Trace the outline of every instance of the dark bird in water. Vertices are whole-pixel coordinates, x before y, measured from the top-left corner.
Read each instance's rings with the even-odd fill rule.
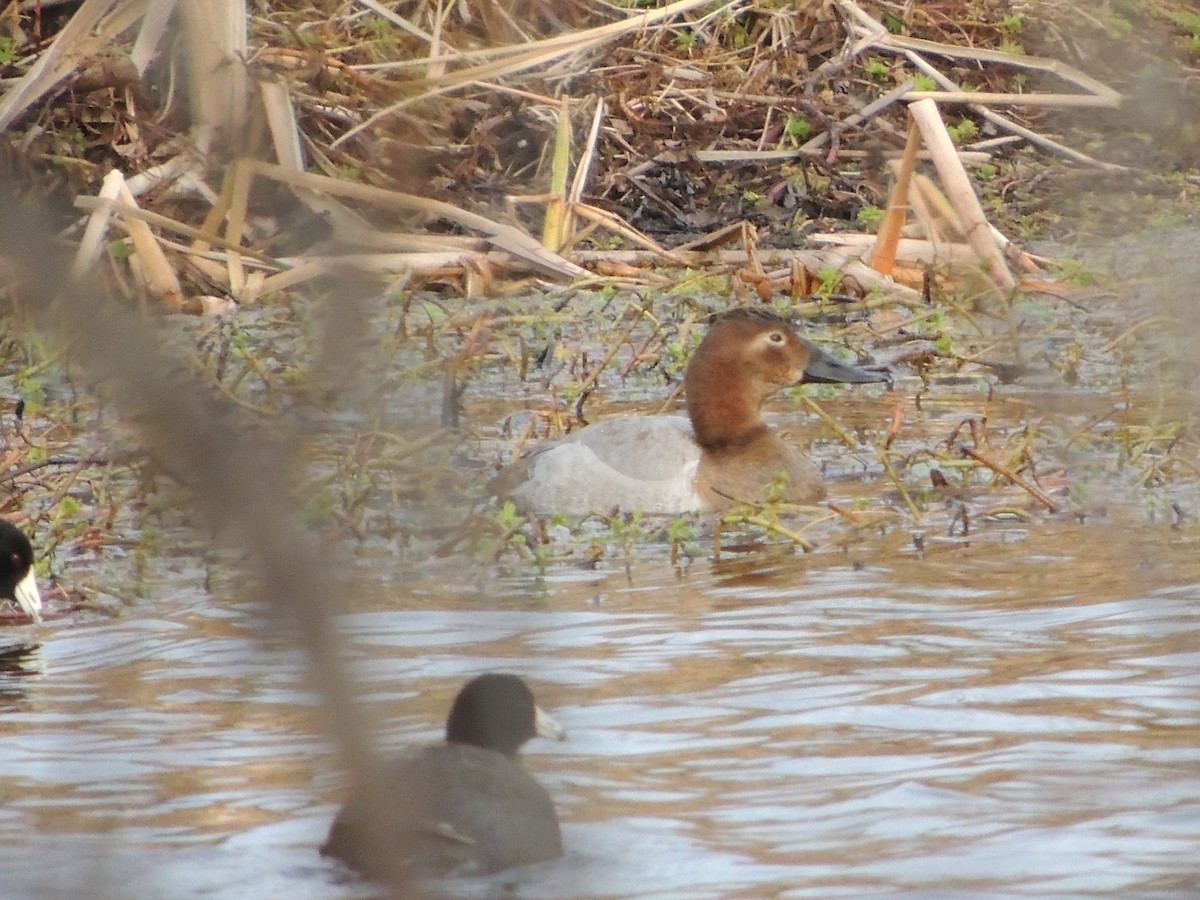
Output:
[[[32,544],[24,532],[6,520],[0,520],[0,598],[13,602],[36,622],[40,623],[42,603],[33,572],[34,554]]]
[[[529,687],[517,675],[493,673],[471,679],[458,693],[447,720],[445,741],[415,750],[390,763],[372,784],[373,796],[355,795],[340,810],[321,853],[336,857],[363,874],[384,880],[401,872],[419,876],[485,873],[559,857],[564,853],[560,830],[550,795],[519,762],[518,751],[534,735],[563,738],[559,725],[537,707]],[[382,810],[375,820],[388,822],[392,830],[383,841],[370,842],[366,832],[371,804]],[[380,859],[368,848],[382,848],[390,851],[388,859]]]

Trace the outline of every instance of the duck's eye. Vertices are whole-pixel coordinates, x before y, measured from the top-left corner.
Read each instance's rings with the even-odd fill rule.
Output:
[[[777,331],[769,333],[768,340],[774,344],[781,344],[785,343],[786,339],[783,333]]]

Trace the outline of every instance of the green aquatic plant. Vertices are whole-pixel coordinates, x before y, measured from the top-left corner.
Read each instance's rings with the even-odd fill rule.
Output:
[[[998,24],[1001,30],[1009,34],[1014,34],[1019,32],[1023,29],[1025,22],[1025,14],[1020,12],[1015,12],[1003,17]]]
[[[839,268],[828,266],[820,269],[817,273],[818,284],[814,293],[819,297],[825,299],[837,293],[842,285],[843,274]]]
[[[864,65],[864,72],[870,78],[877,81],[882,81],[887,77],[891,70],[889,65],[880,59],[873,58],[866,61]]]
[[[723,531],[728,528],[748,527],[769,536],[781,537],[805,552],[815,549],[815,545],[799,532],[781,522],[781,515],[785,509],[796,510],[802,508],[782,502],[790,477],[783,471],[776,474],[766,491],[766,501],[761,504],[744,504],[721,516],[719,527],[714,535],[714,548],[716,555],[720,556]]]
[[[973,120],[966,118],[962,118],[956,123],[947,125],[947,131],[956,145],[960,145],[968,142],[974,139],[978,136],[978,127]]]
[[[872,229],[878,226],[884,215],[884,211],[879,207],[872,205],[868,205],[860,208],[856,215],[856,222],[865,229]]]
[[[796,144],[807,140],[813,134],[813,126],[807,118],[793,114],[789,114],[785,122],[784,129],[784,137],[791,143]]]
[[[696,49],[699,44],[699,39],[696,33],[690,29],[677,32],[675,38],[675,48],[682,52],[688,53]]]
[[[1105,279],[1102,274],[1092,269],[1080,260],[1065,257],[1057,260],[1053,268],[1057,271],[1059,275],[1069,283],[1078,286],[1093,286],[1101,283]]]

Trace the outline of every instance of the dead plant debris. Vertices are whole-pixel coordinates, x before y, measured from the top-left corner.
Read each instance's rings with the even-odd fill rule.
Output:
[[[306,473],[315,517],[415,557],[470,548],[498,559],[576,553],[588,560],[655,536],[688,560],[699,541],[735,547],[746,530],[804,547],[900,528],[978,539],[981,529],[1021,529],[1042,515],[1104,515],[1112,482],[1143,493],[1154,517],[1188,522],[1199,450],[1190,415],[1170,415],[1146,399],[1147,348],[1160,346],[1180,318],[1149,303],[1119,310],[1086,270],[1028,252],[1029,235],[1064,229],[1064,214],[1087,208],[1111,222],[1115,181],[1153,204],[1163,195],[1196,199],[1196,99],[1185,91],[1198,57],[1189,4],[1166,1],[1080,13],[1078,4],[1049,0],[1035,9],[974,0],[913,4],[845,0],[640,3],[406,3],[398,11],[367,0],[258,4],[245,22],[212,21],[164,4],[87,0],[56,5],[16,4],[0,26],[3,168],[28,199],[60,213],[61,238],[76,248],[74,277],[95,277],[148,310],[203,314],[173,330],[219,398],[273,421],[348,408],[377,409],[345,432],[315,430]],[[699,322],[730,301],[771,304],[806,319],[822,338],[863,350],[902,373],[894,394],[877,397],[864,423],[833,394],[809,400],[825,424],[805,438],[833,479],[853,474],[870,500],[836,501],[820,511],[744,510],[711,535],[698,522],[653,523],[625,513],[574,530],[516,520],[504,508],[462,525],[489,472],[528,442],[579,427],[616,395],[670,405]],[[115,432],[113,454],[84,453],[83,431],[103,424],[89,399],[55,393],[72,384],[59,350],[9,341],[3,372],[13,394],[39,401],[6,442],[10,509],[55,533],[45,552],[57,571],[63,545],[101,552],[127,499],[144,503],[170,464],[129,455]],[[373,279],[369,350],[343,385],[321,377],[320,327],[348,272]],[[1041,396],[996,387],[1035,381],[1118,392],[1119,402],[1077,403],[1067,415]],[[65,524],[76,507],[97,508],[83,529]]]

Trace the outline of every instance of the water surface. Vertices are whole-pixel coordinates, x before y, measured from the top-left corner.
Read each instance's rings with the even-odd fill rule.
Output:
[[[1194,529],[1039,523],[1037,538],[999,531],[973,543],[930,541],[923,557],[904,542],[806,556],[764,552],[696,561],[681,573],[654,551],[602,562],[595,571],[568,565],[502,575],[448,561],[396,580],[381,570],[341,618],[363,697],[386,748],[437,738],[448,702],[463,679],[490,668],[521,672],[570,735],[566,742],[528,744],[526,759],[557,801],[569,854],[562,861],[448,887],[451,895],[531,897],[1194,896],[1200,887],[1200,572]],[[109,896],[348,898],[373,892],[316,854],[344,787],[294,640],[265,610],[230,591],[207,596],[195,571],[115,620],[59,621],[38,631],[6,630],[0,678],[3,807],[0,811],[0,894],[7,898]]]

